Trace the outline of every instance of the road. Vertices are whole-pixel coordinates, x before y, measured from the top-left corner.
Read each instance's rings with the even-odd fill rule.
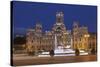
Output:
[[[50,64],[63,63],[67,63],[78,62],[82,62],[95,61],[97,60],[97,56],[95,55],[84,55],[82,56],[61,56],[47,57],[35,57],[29,56],[31,57],[27,56],[22,58],[17,59],[19,58],[13,58],[13,65],[16,66],[30,65],[35,65],[46,64]]]

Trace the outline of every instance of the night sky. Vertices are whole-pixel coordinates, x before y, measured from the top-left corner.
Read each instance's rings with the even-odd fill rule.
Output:
[[[97,7],[95,6],[78,5],[62,4],[57,4],[43,3],[29,2],[17,1],[13,1],[12,6],[13,4],[12,12],[13,10],[12,18],[13,16],[12,20],[13,18],[13,25],[14,33],[18,33],[18,34],[20,33],[25,34],[25,31],[30,28],[34,28],[35,24],[38,22],[40,22],[41,23],[43,27],[43,31],[48,30],[52,30],[50,29],[54,26],[52,25],[55,24],[56,20],[56,12],[58,12],[63,11],[64,15],[64,23],[66,27],[66,29],[70,29],[68,30],[72,29],[72,25],[74,21],[78,21],[81,27],[82,26],[87,26],[89,30],[89,32],[97,32]]]

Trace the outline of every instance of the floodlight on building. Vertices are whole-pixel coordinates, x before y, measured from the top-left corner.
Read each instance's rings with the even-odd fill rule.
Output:
[[[89,36],[91,35],[88,34],[84,35],[84,37],[91,37]]]

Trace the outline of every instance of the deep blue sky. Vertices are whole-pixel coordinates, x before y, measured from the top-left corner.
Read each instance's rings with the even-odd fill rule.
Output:
[[[78,21],[81,27],[83,24],[83,26],[87,26],[89,30],[89,32],[96,32],[97,30],[97,7],[95,6],[90,6],[74,5],[62,4],[58,4],[42,3],[29,2],[17,1],[13,1],[13,22],[14,32],[17,33],[21,33],[25,32],[26,29],[30,28],[34,28],[35,25],[37,21],[40,21],[41,25],[42,23],[43,29],[44,30],[51,30],[51,29],[53,25],[56,21],[56,12],[63,11],[64,13],[64,22],[67,29],[72,29],[72,25],[74,21]]]

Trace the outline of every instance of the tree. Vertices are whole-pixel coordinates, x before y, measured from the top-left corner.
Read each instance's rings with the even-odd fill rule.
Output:
[[[15,45],[24,44],[26,43],[26,37],[22,36],[24,37],[15,37],[14,39],[14,43]]]
[[[19,37],[15,37],[13,41],[13,48],[16,50],[22,50],[26,48],[22,46],[25,46],[26,42],[26,37],[24,35],[23,37],[17,36]]]

